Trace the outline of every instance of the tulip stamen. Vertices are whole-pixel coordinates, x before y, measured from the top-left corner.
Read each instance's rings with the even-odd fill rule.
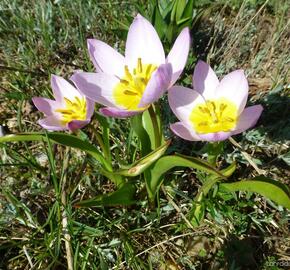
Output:
[[[125,89],[124,94],[129,95],[138,95],[138,93],[133,91],[127,90],[126,91]]]
[[[69,98],[64,97],[65,102],[68,104],[73,105],[73,102],[68,99]]]
[[[208,122],[206,121],[202,121],[204,122],[201,122],[197,125],[202,126],[207,126],[208,124]]]
[[[234,122],[234,119],[230,117],[226,117],[224,120],[228,122]]]
[[[145,108],[139,108],[138,106],[141,100],[143,94],[151,77],[153,72],[158,68],[151,64],[144,64],[141,58],[138,58],[136,65],[133,69],[131,66],[131,72],[126,64],[124,67],[124,77],[120,79],[119,83],[115,87],[114,92],[114,96],[116,104],[120,105],[126,109],[131,110],[141,110]]]
[[[209,111],[214,123],[218,123],[218,119],[216,111],[216,106],[214,102],[212,101],[207,101],[206,104],[208,108]]]
[[[141,58],[138,58],[137,66],[138,70],[138,73],[142,73],[142,63]]]
[[[197,105],[192,111],[190,115],[190,119],[196,131],[201,134],[209,133],[213,133],[222,131],[226,132],[232,129],[236,126],[237,118],[238,118],[237,109],[236,105],[230,101],[224,98],[213,100],[208,100],[203,103]]]
[[[152,71],[151,72],[151,68],[154,66],[151,64],[149,64],[146,69],[145,75],[146,77],[150,77],[152,72],[153,72],[156,68],[152,68],[155,69]]]
[[[129,85],[129,81],[128,81],[124,79],[120,79],[120,83],[124,84]]]
[[[73,120],[85,120],[87,115],[86,102],[85,98],[74,97],[74,101],[64,97],[65,107],[57,109],[54,111],[61,114],[61,120],[63,124],[67,124]]]
[[[125,78],[126,76],[129,80],[129,81],[133,79],[132,75],[131,74],[127,65],[126,64],[124,68],[125,72]]]
[[[201,106],[198,107],[198,108],[202,113],[206,114],[211,115],[210,111],[206,106],[205,108]]]

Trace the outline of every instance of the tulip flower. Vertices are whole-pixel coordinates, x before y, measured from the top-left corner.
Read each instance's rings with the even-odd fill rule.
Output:
[[[176,135],[186,140],[195,141],[221,141],[226,139],[233,135],[240,133],[254,126],[262,113],[263,107],[259,105],[252,106],[245,108],[248,95],[248,83],[243,70],[237,70],[226,75],[220,82],[216,75],[209,65],[202,61],[198,61],[193,76],[193,86],[194,90],[180,86],[175,86],[168,90],[169,103],[172,110],[180,121],[171,125],[170,128]]]
[[[71,84],[61,77],[52,74],[51,81],[51,85],[55,99],[56,100],[51,100],[46,98],[40,97],[34,97],[32,100],[34,104],[38,110],[45,114],[45,118],[38,121],[38,122],[44,129],[51,130],[69,130],[73,131],[81,128],[88,124],[92,115],[94,111],[94,102],[88,99],[75,88]]]
[[[130,27],[127,38],[125,52],[125,57],[120,54],[111,47],[100,40],[89,39],[87,43],[90,57],[95,67],[97,73],[79,72],[73,75],[71,79],[82,93],[92,100],[105,106],[107,106],[99,110],[103,115],[122,118],[131,116],[146,110],[149,106],[160,98],[168,88],[174,84],[180,75],[186,63],[190,44],[190,36],[188,28],[182,29],[166,59],[162,44],[153,26],[142,15],[137,15]]]

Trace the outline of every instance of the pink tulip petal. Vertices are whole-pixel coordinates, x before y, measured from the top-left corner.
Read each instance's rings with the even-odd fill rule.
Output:
[[[257,122],[263,110],[263,107],[260,105],[255,105],[245,108],[245,109],[240,116],[237,125],[232,133],[232,135],[234,135],[242,132],[254,126]]]
[[[114,88],[119,81],[118,77],[104,73],[91,73],[83,72],[79,73],[76,73],[70,78],[81,92],[90,99],[105,106],[112,107],[116,107],[114,98],[113,97],[113,92]]]
[[[92,115],[93,115],[95,106],[95,102],[91,100],[88,98],[86,98],[86,108],[87,112],[86,116],[87,120],[91,119]]]
[[[237,70],[230,73],[223,78],[217,88],[216,93],[216,98],[223,97],[228,99],[235,103],[238,109],[238,114],[240,114],[244,109],[247,101],[248,95],[248,82],[243,71],[244,70]]]
[[[104,107],[99,110],[99,112],[105,116],[110,117],[121,118],[125,118],[130,117],[137,114],[144,112],[140,110],[136,111],[129,111],[116,108],[108,107]]]
[[[181,122],[177,122],[175,123],[170,125],[170,128],[174,134],[175,133],[178,136],[186,140],[193,141],[200,141],[201,139],[195,132],[183,123]]]
[[[38,124],[42,126],[44,129],[51,130],[55,130],[53,131],[60,130],[66,130],[67,128],[67,127],[61,124],[60,119],[57,118],[53,115],[52,115],[38,121]]]
[[[170,85],[171,86],[176,82],[183,70],[186,64],[190,46],[190,32],[188,26],[181,31],[181,32],[177,38],[172,48],[167,57],[166,62],[172,64],[173,73]]]
[[[53,100],[47,99],[48,98],[37,97],[33,97],[32,100],[34,104],[39,111],[43,113],[47,116],[49,116],[55,114],[55,110],[61,108],[62,106],[63,105]]]
[[[169,104],[171,109],[180,121],[184,123],[188,126],[191,126],[192,124],[189,119],[191,113],[195,106],[199,103],[204,103],[204,99],[202,97],[198,92],[191,89],[180,86],[174,86],[168,90],[168,96]]]
[[[87,41],[90,58],[93,63],[95,67],[97,72],[103,72],[109,74],[116,75],[120,77],[122,77],[124,73],[125,60],[124,56],[123,56],[114,49],[105,43],[99,40],[93,39],[88,39]]]
[[[198,134],[198,135],[201,139],[203,141],[208,141],[212,142],[221,141],[228,139],[232,134],[231,132],[217,132],[215,133],[210,133],[202,134]]]
[[[129,29],[126,44],[125,57],[127,63],[131,69],[136,67],[138,58],[142,58],[142,63],[147,64],[153,64],[157,66],[165,62],[165,57],[163,47],[158,35],[154,28],[147,19],[138,14],[135,18]]]
[[[82,96],[76,88],[62,77],[56,75],[52,75],[51,78],[51,86],[53,90],[54,96],[57,102],[62,103],[64,102],[64,97],[69,98],[67,99],[74,100],[76,96],[81,98]]]
[[[89,125],[90,120],[73,120],[67,124],[67,129],[71,130],[72,131],[76,131],[74,130],[80,129],[87,125],[88,123]]]
[[[172,69],[171,64],[162,64],[164,65],[160,65],[158,69],[152,74],[152,76],[149,81],[138,106],[140,108],[145,107],[150,104],[158,100],[165,92],[168,88],[171,80],[172,74]]]
[[[215,97],[216,90],[219,84],[219,81],[215,73],[208,64],[203,61],[199,60],[194,70],[193,79],[193,89],[197,91],[203,95],[205,99],[209,100],[210,99],[214,99]]]

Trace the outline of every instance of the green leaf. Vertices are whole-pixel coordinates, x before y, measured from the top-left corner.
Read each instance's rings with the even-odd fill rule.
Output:
[[[114,172],[114,174],[117,174],[125,176],[133,177],[141,174],[142,173],[151,165],[156,161],[164,154],[168,147],[171,141],[169,139],[167,142],[158,148],[139,160],[132,164],[129,168],[122,170]]]
[[[174,22],[174,20],[176,16],[177,5],[179,0],[174,0],[174,2],[173,0],[174,4],[171,10],[170,17],[170,21],[173,22]]]
[[[170,156],[165,156],[160,158],[153,166],[151,170],[151,177],[148,178],[147,183],[147,189],[150,199],[153,200],[161,185],[163,181],[162,175],[171,169],[178,166],[183,167],[188,167],[207,172],[211,174],[225,178],[221,173],[209,164],[202,160],[197,158],[180,155],[174,155]]]
[[[221,187],[232,192],[239,191],[255,192],[265,197],[286,208],[290,209],[290,201],[289,190],[286,186],[279,182],[265,177],[260,176],[250,180],[245,180],[237,182],[231,183],[224,183],[220,184],[220,188]]]
[[[223,177],[214,175],[210,175],[204,183],[200,189],[193,202],[193,206],[188,215],[188,218],[193,226],[198,226],[203,218],[205,213],[205,207],[204,198],[212,187],[215,184],[219,181],[225,177]],[[236,164],[234,161],[231,165],[224,169],[220,171],[221,172],[223,176],[228,177],[232,175],[236,168]]]
[[[117,174],[111,171],[106,170],[101,167],[99,169],[100,174],[105,176],[106,177],[110,180],[118,187],[123,184],[124,184],[125,180],[123,176],[119,174]]]
[[[175,27],[173,23],[171,21],[167,28],[167,32],[165,34],[166,38],[169,44],[170,42],[170,45],[173,41],[174,34],[175,30]]]
[[[136,202],[134,198],[136,189],[134,185],[131,183],[126,183],[119,189],[111,193],[97,196],[94,198],[87,200],[81,201],[75,204],[74,206],[78,208],[81,207],[105,206],[129,205],[133,204]]]
[[[184,10],[186,6],[186,0],[178,0],[177,3],[175,18],[176,22],[178,22],[182,17]]]
[[[102,164],[103,164],[105,168],[109,169],[110,167],[108,163],[104,158],[99,150],[93,145],[86,141],[82,140],[75,136],[63,133],[54,132],[50,133],[30,133],[16,134],[0,137],[0,143],[8,142],[29,141],[47,141],[48,137],[52,142],[66,146],[67,146],[81,150],[89,154],[97,160]]]
[[[203,201],[204,196],[201,192],[193,202],[193,206],[189,213],[188,214],[188,218],[193,226],[197,226],[201,224],[199,223],[203,220],[205,212],[205,204],[204,199]]]
[[[199,194],[201,194],[206,195],[212,187],[215,184],[219,181],[223,179],[222,177],[214,175],[210,175],[206,181],[204,183],[199,192]],[[221,172],[223,176],[228,177],[232,175],[236,169],[236,164],[234,161],[231,165],[224,169],[219,172]],[[198,196],[197,197],[198,199]]]
[[[183,18],[176,22],[177,27],[178,26],[182,25],[182,29],[183,28],[187,25],[185,24],[189,24],[191,22],[191,18],[190,17],[187,17]]]
[[[204,199],[207,194],[214,184],[215,184],[219,181],[225,177],[223,177],[214,175],[210,175],[204,183],[200,189],[193,202],[192,208],[188,214],[188,218],[193,226],[198,226],[203,218],[205,213],[205,203]],[[234,161],[231,165],[224,169],[219,172],[224,176],[229,177],[235,171],[236,167],[236,163]]]
[[[10,191],[2,189],[1,191],[6,197],[8,201],[12,204],[15,209],[17,213],[16,219],[27,226],[31,227],[32,228],[38,228],[40,231],[41,229],[36,220],[33,214],[27,206],[22,202],[15,197]]]
[[[158,1],[158,6],[161,16],[165,19],[166,16],[171,12],[174,7],[175,3],[175,1]]]
[[[187,4],[184,10],[183,17],[186,18],[188,17],[191,18],[193,17],[194,4],[194,0],[190,0],[186,2],[188,3]]]
[[[146,110],[142,115],[142,124],[148,135],[150,139],[152,149],[156,149],[156,141],[153,124],[150,115],[149,110]],[[163,143],[165,142],[164,137],[162,131],[161,122],[160,111],[157,106],[154,106],[154,110],[157,121],[159,133],[161,136],[161,143]]]
[[[278,157],[281,158],[289,167],[290,165],[290,151],[286,153],[287,154],[281,155]]]
[[[147,132],[144,128],[142,124],[142,114],[138,114],[131,118],[131,126],[134,131],[138,137],[140,141],[141,145],[141,150],[142,156],[144,156],[149,153],[151,152],[152,148],[150,138]]]
[[[155,6],[153,13],[153,17],[154,27],[156,30],[161,40],[162,39],[163,39],[164,34],[166,31],[167,26],[163,18],[160,13],[158,6]]]
[[[102,135],[103,141],[106,147],[110,150],[110,137],[109,139],[110,132],[110,128],[108,120],[108,118],[101,115],[102,114],[97,113],[96,116],[96,118],[100,124],[100,125],[102,129]]]
[[[236,168],[236,162],[234,162],[226,168],[221,170],[220,172],[224,175],[224,176],[229,177],[235,172]]]

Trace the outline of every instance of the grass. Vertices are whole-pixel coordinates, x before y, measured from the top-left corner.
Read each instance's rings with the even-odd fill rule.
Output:
[[[206,203],[206,216],[200,227],[184,229],[180,226],[189,210],[200,185],[196,172],[190,169],[167,175],[164,188],[160,195],[160,203],[156,209],[152,209],[145,199],[134,206],[122,207],[73,208],[74,203],[82,198],[88,198],[114,190],[114,186],[97,172],[97,165],[93,159],[81,152],[42,142],[1,144],[0,175],[1,184],[0,199],[0,269],[66,269],[68,249],[64,240],[67,235],[71,236],[72,262],[74,269],[280,269],[280,261],[290,261],[289,230],[289,212],[258,195],[241,193],[234,195],[222,196],[214,190],[210,193]],[[41,1],[1,0],[0,5],[0,124],[8,133],[14,133],[41,130],[36,121],[41,116],[32,105],[31,96],[52,96],[48,78],[52,73],[68,77],[76,69],[93,70],[86,51],[86,39],[93,36],[123,50],[126,29],[140,8],[149,14],[150,8],[146,1]],[[193,42],[191,55],[182,84],[189,85],[196,58],[200,58],[210,62],[221,76],[237,68],[244,68],[249,77],[250,87],[250,103],[262,103],[265,108],[262,118],[256,128],[236,138],[243,149],[266,174],[289,185],[289,127],[289,55],[288,51],[289,5],[286,1],[200,1],[196,9],[201,12],[192,29]],[[131,163],[131,153],[140,151],[127,121],[110,119],[109,124],[112,130],[111,140],[114,160]],[[233,178],[244,178],[258,175],[238,148],[226,141],[223,154],[218,158],[221,166],[236,159],[239,167]],[[205,155],[204,143],[193,144],[174,138],[174,145],[169,151],[195,155]],[[164,98],[162,107],[166,134],[172,136],[168,129],[168,124],[173,118]],[[88,136],[97,145],[96,139],[89,128],[85,128],[83,136]],[[63,212],[67,213],[67,231],[63,232]],[[98,126],[95,119],[92,126]]]

